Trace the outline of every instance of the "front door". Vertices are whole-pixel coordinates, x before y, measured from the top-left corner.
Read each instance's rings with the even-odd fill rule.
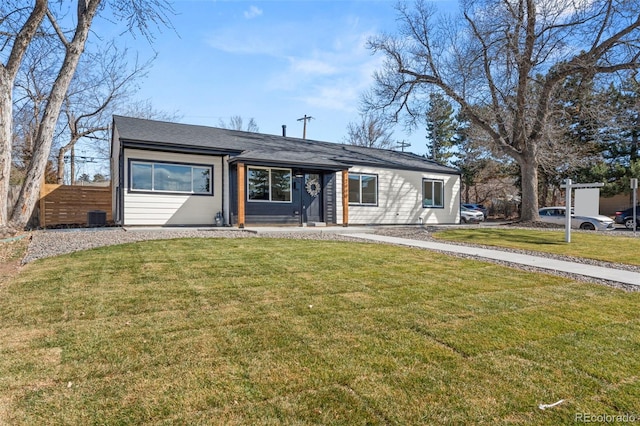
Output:
[[[323,222],[322,198],[322,188],[321,186],[322,178],[320,174],[309,173],[304,175],[304,185],[302,189],[302,199],[304,216],[304,220],[306,223],[313,222]]]

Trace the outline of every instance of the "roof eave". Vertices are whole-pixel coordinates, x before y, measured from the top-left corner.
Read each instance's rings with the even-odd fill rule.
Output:
[[[239,155],[242,151],[230,149],[218,148],[210,148],[201,146],[187,145],[178,145],[169,143],[153,142],[141,140],[125,139],[120,139],[122,147],[147,150],[154,150],[166,152],[214,155]]]

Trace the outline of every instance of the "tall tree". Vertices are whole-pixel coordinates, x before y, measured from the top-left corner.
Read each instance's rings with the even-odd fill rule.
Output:
[[[361,121],[357,123],[353,122],[348,123],[347,130],[347,135],[344,141],[348,145],[361,146],[373,148],[389,149],[394,146],[394,142],[391,138],[392,134],[388,129],[387,123],[379,116],[371,114],[365,114],[361,116]]]
[[[615,193],[631,193],[629,182],[631,178],[640,178],[638,171],[640,167],[640,82],[633,76],[617,86],[611,85],[600,94],[600,105],[608,105],[609,114],[600,114],[606,117],[601,128],[603,139],[602,144],[604,161],[609,166],[607,180],[615,181],[616,185],[612,188]]]
[[[90,140],[96,145],[108,143],[111,118],[116,111],[129,101],[137,91],[140,81],[145,77],[151,61],[141,64],[136,61],[133,66],[129,66],[126,59],[129,55],[126,50],[119,49],[112,43],[94,53],[85,53],[78,66],[78,72],[74,75],[62,106],[62,116],[59,122],[59,132],[53,145],[57,147],[57,183],[63,184],[65,172],[65,157],[70,153],[70,165],[73,170],[75,164],[75,148],[80,140]],[[73,185],[75,175],[72,169],[70,180]]]
[[[590,151],[590,155],[584,157],[584,164],[575,171],[575,178],[580,181],[605,182],[602,192],[605,196],[623,193],[631,194],[629,179],[639,177],[640,163],[640,84],[634,75],[617,84],[612,82],[599,87],[592,87],[590,91],[584,94],[579,102],[575,103],[564,102],[566,111],[572,111],[566,126],[568,138],[574,139],[574,143],[584,144]]]
[[[75,164],[73,154],[76,144],[82,140],[90,140],[96,145],[109,142],[108,133],[112,115],[136,93],[140,80],[145,77],[151,61],[141,64],[136,61],[131,67],[126,60],[129,56],[126,49],[120,49],[112,42],[97,47],[94,52],[87,50],[81,58],[76,72],[65,95],[52,146],[57,152],[57,183],[63,184],[65,172],[65,162],[71,152],[71,169]],[[59,52],[50,49],[42,39],[31,46],[26,55],[15,85],[14,96],[15,96],[14,109],[19,112],[14,114],[14,135],[19,142],[13,144],[23,147],[18,153],[18,162],[23,163],[26,158],[30,158],[31,146],[42,116],[41,112],[49,95],[48,91],[55,76],[51,72],[59,58]]]
[[[579,177],[579,172],[598,161],[600,157],[597,145],[599,130],[597,116],[595,112],[597,104],[594,91],[594,80],[588,76],[584,78],[580,76],[570,76],[557,86],[550,100],[549,123],[545,130],[544,137],[540,138],[539,149],[539,202],[544,205],[557,204],[561,185],[566,178],[572,178],[579,182],[593,182]]]
[[[134,2],[123,0],[79,0],[72,17],[67,16],[68,6],[65,2],[50,2],[46,0],[36,0],[27,7],[22,0],[7,0],[0,7],[0,219],[0,229],[23,228],[27,222],[39,195],[39,190],[51,150],[54,134],[64,99],[85,48],[94,19],[99,12],[109,11],[130,30],[136,29],[147,36],[151,35],[150,24],[168,25],[167,13],[172,10],[166,0],[145,0]],[[9,184],[12,159],[12,141],[14,101],[13,96],[16,80],[26,54],[33,43],[39,40],[48,44],[51,50],[61,51],[59,60],[52,72],[52,79],[33,141],[32,152],[18,198],[10,214],[7,213]]]
[[[455,145],[455,140],[457,129],[457,124],[455,118],[455,113],[450,101],[438,92],[434,92],[429,95],[428,107],[426,114],[427,145],[428,149],[427,156],[436,161],[445,164],[450,164],[451,160],[454,155],[453,149]]]
[[[456,120],[457,124],[455,139],[456,152],[451,164],[461,171],[461,190],[462,200],[468,203],[473,202],[481,203],[505,201],[514,196],[515,191],[514,178],[512,174],[512,161],[503,154],[491,149],[492,145],[487,143],[486,134],[473,126],[471,122],[462,115],[457,115]]]
[[[538,168],[540,161],[540,145],[548,133],[551,99],[558,85],[571,76],[606,76],[640,67],[638,44],[640,40],[640,6],[637,1],[599,0],[580,2],[572,0],[543,1],[539,0],[461,0],[461,18],[453,19],[437,15],[435,7],[422,0],[417,0],[414,7],[404,3],[397,6],[400,26],[398,36],[383,35],[369,39],[369,48],[385,55],[384,67],[375,74],[376,85],[366,101],[368,107],[389,110],[397,117],[404,111],[411,121],[418,116],[424,94],[435,87],[445,93],[475,125],[485,132],[493,144],[516,161],[520,168],[522,189],[521,219],[538,220]]]

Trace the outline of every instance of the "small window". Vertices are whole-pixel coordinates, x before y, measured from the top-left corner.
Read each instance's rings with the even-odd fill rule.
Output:
[[[131,161],[130,166],[130,189],[137,191],[167,192],[178,193],[211,194],[212,167],[158,162],[153,162]]]
[[[349,204],[372,205],[377,205],[377,195],[378,191],[377,184],[377,175],[357,174],[351,174],[350,172],[348,181],[349,183]]]
[[[136,190],[144,190],[149,191],[153,190],[153,169],[152,164],[142,163],[136,163],[131,163],[131,189]]]
[[[423,207],[444,207],[444,182],[439,180],[423,179]]]
[[[291,202],[292,198],[292,173],[290,169],[263,168],[247,167],[247,197],[249,201]]]

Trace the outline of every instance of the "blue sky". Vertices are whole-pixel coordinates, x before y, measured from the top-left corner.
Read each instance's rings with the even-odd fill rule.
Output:
[[[372,73],[381,66],[382,57],[373,55],[366,47],[367,38],[383,32],[395,32],[397,28],[395,0],[292,0],[234,1],[178,0],[173,3],[176,15],[171,18],[175,31],[164,28],[151,45],[142,37],[120,36],[122,29],[116,23],[99,20],[94,27],[95,34],[100,38],[116,37],[139,55],[142,62],[158,54],[138,95],[139,99],[149,99],[155,109],[180,114],[184,123],[215,126],[233,116],[241,116],[246,122],[254,117],[261,133],[282,134],[282,125],[287,125],[287,136],[302,137],[303,125],[298,119],[306,115],[314,117],[307,125],[307,138],[332,142],[344,142],[348,122],[360,122],[359,103],[361,94],[372,86]],[[425,130],[421,129],[410,135],[397,125],[393,134],[394,140],[411,142],[410,151],[420,154],[426,153]],[[444,11],[456,11],[456,0],[441,0],[436,3]]]

